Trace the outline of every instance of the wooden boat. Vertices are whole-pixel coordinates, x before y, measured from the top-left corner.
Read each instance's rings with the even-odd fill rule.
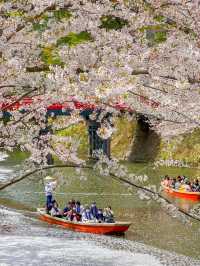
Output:
[[[50,223],[50,224],[59,225],[64,228],[75,231],[80,232],[90,233],[97,234],[122,234],[126,231],[127,231],[129,227],[132,224],[129,222],[122,222],[108,223],[82,222],[74,222],[66,220],[61,218],[53,217],[50,215],[46,214],[44,207],[43,209],[39,208],[37,210],[40,216],[39,215],[40,220]]]
[[[200,201],[200,192],[189,192],[176,190],[169,187],[165,186],[161,183],[161,185],[164,191],[175,197],[177,197],[191,200],[196,201]]]

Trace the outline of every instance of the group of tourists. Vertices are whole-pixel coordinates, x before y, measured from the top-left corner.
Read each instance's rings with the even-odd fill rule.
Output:
[[[161,183],[163,185],[166,187],[170,187],[174,189],[179,191],[192,192],[200,192],[200,180],[197,178],[196,177],[193,181],[189,181],[189,179],[185,176],[179,176],[176,178],[169,177],[167,174],[163,179]]]
[[[50,215],[56,217],[61,218],[72,221],[77,222],[81,221],[82,222],[95,222],[102,223],[100,222],[113,223],[114,221],[114,215],[110,205],[104,209],[104,210],[100,208],[97,207],[96,202],[93,202],[90,206],[88,205],[84,205],[86,206],[81,205],[80,201],[76,201],[73,199],[68,202],[64,208],[65,209],[60,209],[56,200],[53,200],[51,205],[49,206],[48,207],[48,211]]]
[[[110,205],[103,209],[97,207],[96,202],[93,202],[90,206],[88,205],[84,205],[86,206],[81,205],[80,201],[76,201],[73,199],[68,202],[64,208],[65,209],[60,209],[55,199],[53,199],[53,192],[55,189],[57,184],[56,181],[52,181],[52,177],[46,177],[45,191],[46,197],[46,209],[47,213],[54,217],[62,218],[67,220],[79,222],[79,221],[84,222],[97,222],[102,223],[100,222],[113,223],[114,221],[114,215]]]

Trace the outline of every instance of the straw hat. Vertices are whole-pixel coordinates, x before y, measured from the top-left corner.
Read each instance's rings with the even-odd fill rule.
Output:
[[[46,176],[45,179],[45,181],[49,181],[54,180],[56,179],[50,176]]]

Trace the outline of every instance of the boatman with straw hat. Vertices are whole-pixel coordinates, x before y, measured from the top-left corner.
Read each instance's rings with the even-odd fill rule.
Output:
[[[46,209],[47,213],[49,213],[51,209],[52,205],[53,197],[53,192],[55,189],[57,185],[57,183],[55,179],[56,178],[50,177],[52,176],[47,176],[45,179],[45,187],[46,203]]]

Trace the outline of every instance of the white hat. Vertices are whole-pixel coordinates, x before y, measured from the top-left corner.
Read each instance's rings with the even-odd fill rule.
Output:
[[[56,179],[50,176],[46,176],[45,179],[46,181],[51,180],[53,180]]]

